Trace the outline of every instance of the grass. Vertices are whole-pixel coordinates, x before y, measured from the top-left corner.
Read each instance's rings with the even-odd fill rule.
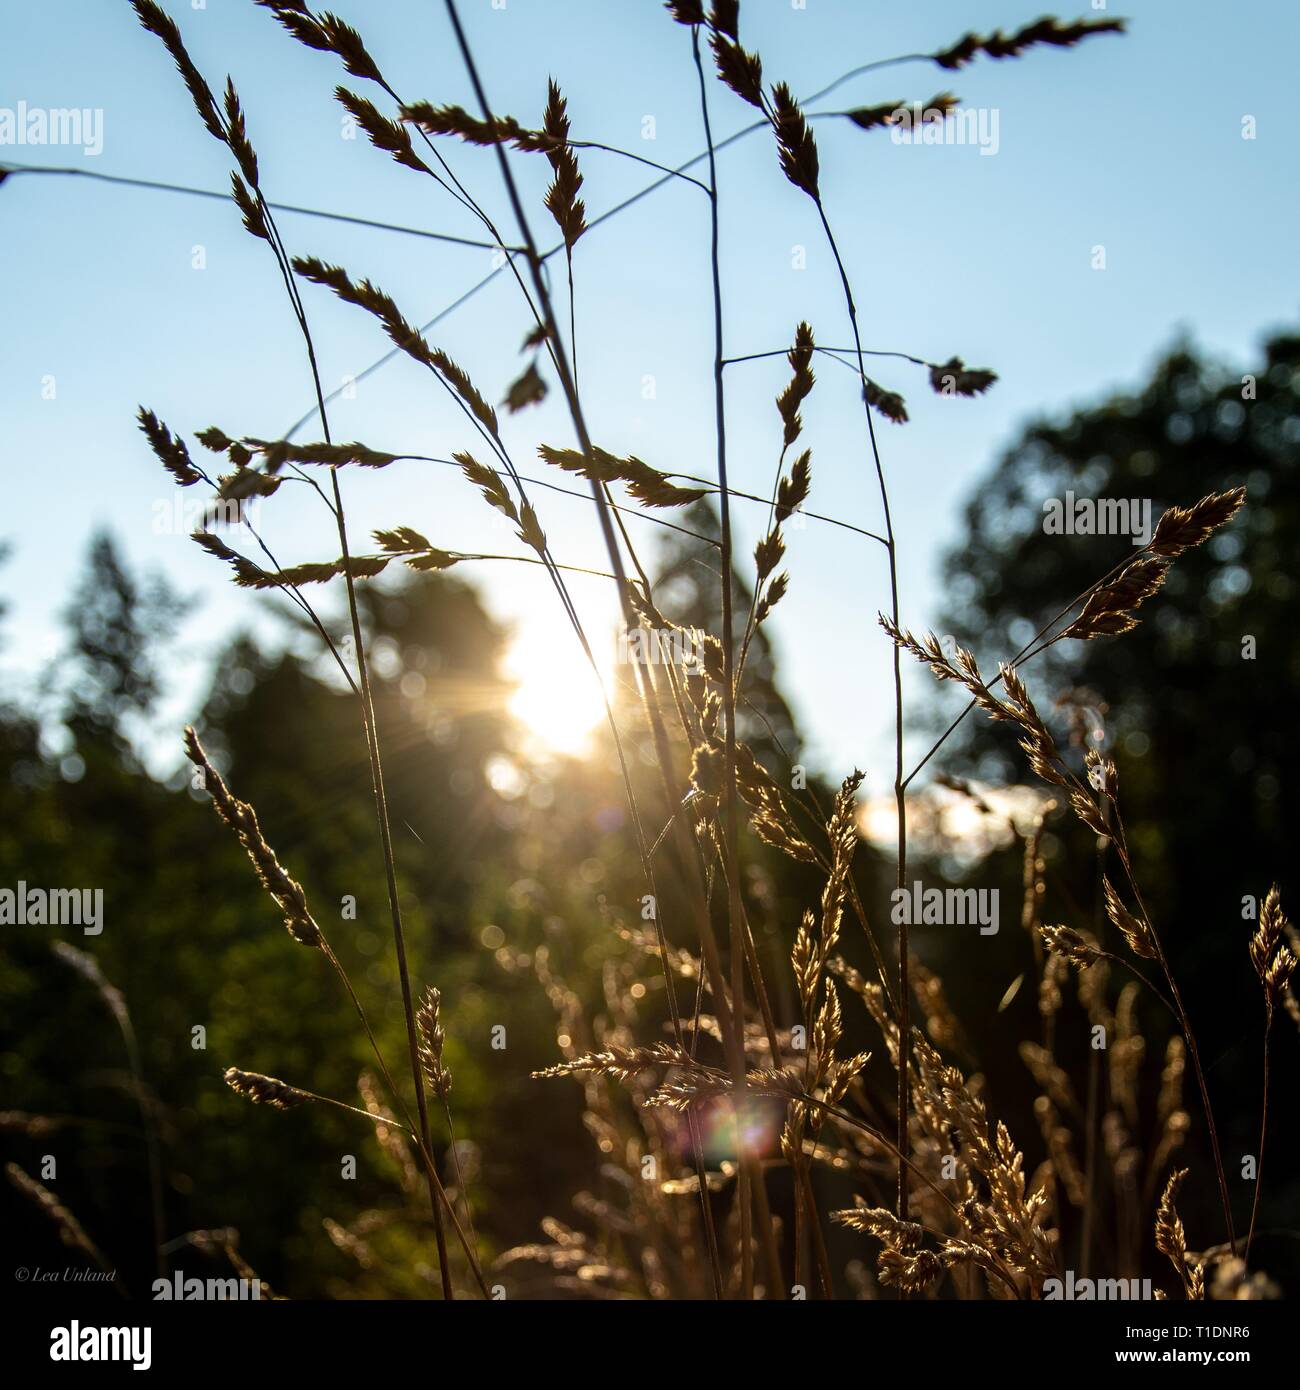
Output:
[[[357,1104],[231,1065],[225,1078],[240,1095],[283,1111],[320,1101],[365,1117],[398,1159],[413,1221],[423,1175],[442,1295],[536,1292],[594,1297],[833,1298],[856,1292],[1036,1300],[1065,1267],[1060,1214],[1079,1208],[1085,1272],[1103,1199],[1112,1203],[1122,1260],[1153,1239],[1189,1299],[1246,1274],[1259,1197],[1240,1253],[1213,1107],[1190,1019],[1138,879],[1113,761],[1093,747],[1081,761],[1041,716],[1022,671],[1057,643],[1123,636],[1180,555],[1227,525],[1245,498],[1241,488],[1166,511],[1148,543],[1101,576],[987,679],[971,653],[909,631],[878,420],[906,421],[903,398],[867,374],[868,358],[905,359],[941,394],[978,395],[994,383],[992,372],[864,349],[858,297],[834,232],[834,191],[823,189],[813,117],[844,115],[860,139],[889,122],[886,107],[811,114],[741,41],[739,0],[670,0],[663,23],[677,23],[698,82],[704,155],[662,178],[686,178],[708,197],[712,342],[692,345],[712,379],[715,477],[689,477],[604,451],[591,436],[581,385],[574,307],[588,222],[578,152],[586,148],[649,162],[605,143],[573,140],[562,88],[552,80],[539,126],[496,112],[454,0],[443,2],[476,109],[407,100],[392,87],[357,30],[299,0],[257,0],[294,40],[330,57],[377,99],[340,85],[336,97],[378,150],[474,214],[528,310],[530,363],[502,404],[517,416],[558,383],[574,443],[538,445],[549,479],[522,473],[494,408],[466,371],[376,284],[286,246],[233,81],[219,98],[190,58],[179,28],[153,0],[130,0],[139,20],[168,50],[208,131],[231,153],[233,199],[246,229],[274,256],[315,390],[321,439],[303,444],[204,430],[197,441],[228,470],[216,478],[152,411],[140,412],[148,444],[180,487],[208,486],[220,502],[294,495],[330,512],[338,556],[285,568],[246,521],[259,561],[207,528],[194,537],[246,588],[280,590],[310,621],[349,683],[366,743],[409,1055],[405,1082],[383,1054],[358,993],[248,806],[228,788],[190,729],[185,750],[298,943],[320,954],[338,978],[373,1051],[379,1079],[364,1079]],[[607,1016],[592,1021],[543,948],[507,968],[533,971],[556,1009],[559,1061],[537,1073],[581,1085],[587,1125],[607,1162],[622,1171],[622,1206],[586,1194],[586,1232],[549,1220],[544,1243],[515,1245],[489,1263],[475,1232],[460,1166],[452,1192],[440,1178],[427,1095],[454,1137],[440,994],[427,984],[421,1004],[409,968],[358,584],[397,566],[436,571],[491,558],[541,566],[597,682],[592,644],[532,498],[562,473],[585,482],[626,627],[674,631],[623,520],[631,514],[661,522],[706,495],[719,502],[721,604],[696,660],[633,668],[637,698],[631,711],[604,700],[650,914],[640,929],[616,928],[663,985],[665,1042],[648,1034],[636,968],[611,954]],[[1094,925],[1041,922],[1043,812],[1024,838],[1026,930],[1044,1030],[1020,1049],[1040,1093],[1035,1110],[1048,1158],[1031,1174],[1010,1129],[989,1114],[982,1082],[953,1063],[976,1059],[938,979],[913,953],[906,919],[881,943],[853,878],[861,771],[845,776],[830,806],[760,763],[741,737],[742,676],[755,634],[789,589],[782,527],[795,516],[847,526],[806,508],[816,481],[809,450],[795,453],[819,360],[856,373],[881,532],[860,531],[887,597],[880,624],[892,648],[897,889],[908,889],[908,788],[972,710],[1012,729],[1033,773],[1095,839],[1099,890]],[[727,371],[769,353],[741,353],[726,342],[723,200],[713,113],[735,99],[753,108],[773,140],[776,169],[812,202],[836,270],[852,347],[824,348],[801,322],[786,354],[791,379],[775,402],[781,447],[770,498],[733,490],[727,464]],[[328,291],[371,320],[457,404],[471,446],[442,461],[513,527],[518,553],[492,556],[442,548],[405,523],[375,533],[375,550],[360,552],[349,533],[341,478],[415,457],[333,441],[303,283]],[[819,903],[783,929],[789,976],[775,980],[757,945],[742,837],[749,834],[825,876]],[[1192,1124],[1181,1090],[1190,1060],[1222,1205],[1223,1240],[1193,1254],[1174,1205],[1186,1170],[1168,1171]],[[913,61],[953,72],[982,57],[1007,58],[1123,31],[1121,20],[1040,21],[1009,35],[969,33],[940,53],[879,60],[849,75]],[[902,667],[911,657],[968,694],[967,708],[914,767],[907,768]],[[1260,1159],[1267,1127],[1268,1037],[1278,1008],[1295,1014],[1289,929],[1274,891],[1249,949],[1266,1001]],[[1056,1055],[1056,1021],[1072,968],[1089,1021],[1109,1042],[1092,1060],[1085,1103]],[[1136,1007],[1145,990],[1176,1018],[1154,1115],[1143,1114],[1134,1073],[1143,1045]],[[732,506],[738,499],[767,506],[768,527],[754,553],[753,602],[737,606]],[[553,177],[543,205],[561,240],[544,252],[515,174],[514,156],[547,160]],[[508,238],[441,151],[457,142],[504,191],[514,224]],[[308,597],[312,586],[343,580],[352,635],[348,659]],[[662,805],[648,805],[628,766],[629,716],[651,736]],[[831,1223],[865,1236],[876,1277],[831,1259]],[[846,1050],[845,1003],[868,1017],[880,1038],[873,1051]],[[874,975],[864,975],[843,956],[845,919],[860,926]],[[372,1260],[363,1233],[330,1224],[331,1240],[360,1262]],[[24,1175],[16,1180],[77,1241],[90,1239]],[[828,1206],[821,1174],[853,1183],[854,1206]],[[763,1121],[779,1127],[779,1160],[743,1136]],[[563,251],[568,304],[558,300],[546,263]],[[1114,992],[1112,963],[1135,976]]]

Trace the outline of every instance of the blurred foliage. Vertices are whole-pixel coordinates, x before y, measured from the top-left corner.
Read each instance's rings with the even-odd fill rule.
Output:
[[[16,708],[0,715],[6,814],[0,820],[0,885],[103,887],[105,928],[97,938],[47,926],[10,929],[3,939],[4,1110],[68,1120],[49,1137],[24,1136],[12,1119],[5,1145],[38,1178],[44,1154],[59,1162],[52,1186],[131,1281],[149,1278],[148,1192],[139,1122],[115,1025],[94,990],[49,953],[59,932],[92,954],[131,1008],[164,1142],[167,1232],[236,1227],[244,1256],[267,1281],[296,1295],[426,1294],[434,1277],[428,1220],[388,1222],[409,1205],[394,1165],[363,1121],[314,1104],[285,1115],[238,1099],[220,1079],[231,1064],[357,1104],[358,1073],[375,1065],[340,984],[321,958],[291,941],[233,837],[189,783],[188,763],[163,784],[147,774],[132,745],[163,684],[162,638],[178,602],[159,584],[138,585],[105,536],[97,537],[67,613],[68,647],[43,685],[63,730],[54,741]],[[512,687],[498,674],[504,639],[468,586],[445,575],[417,575],[398,589],[361,589],[413,984],[442,990],[454,1120],[485,1252],[533,1238],[541,1220],[600,1177],[600,1154],[584,1131],[580,1091],[528,1075],[556,1060],[557,1021],[532,964],[571,982],[592,1016],[600,1016],[610,954],[645,981],[646,1012],[663,1017],[662,979],[653,955],[618,931],[640,932],[644,884],[630,840],[627,804],[610,738],[598,736],[590,758],[538,757],[505,709]],[[332,661],[263,650],[241,636],[219,654],[196,728],[236,795],[249,801],[357,987],[399,1084],[410,1074],[366,749],[355,701]],[[750,880],[769,909],[755,927],[773,950],[786,938],[776,927],[818,891],[817,879],[756,844],[747,857]],[[707,624],[715,575],[679,547],[663,554],[665,605],[681,622]],[[641,811],[656,836],[669,812],[623,682],[615,692]],[[758,639],[745,689],[751,704],[794,750],[793,718],[773,685],[766,638]],[[54,1231],[5,1188],[0,1201],[33,1248],[54,1251]],[[336,1250],[323,1226],[329,1220],[372,1232],[364,1258]],[[192,1251],[177,1258],[187,1273],[223,1273]],[[445,1179],[453,1181],[444,1121],[434,1114]],[[702,507],[692,520],[716,535],[717,521]],[[355,1181],[340,1176],[346,1154],[359,1157]],[[689,770],[689,750],[676,747],[678,776]],[[491,1048],[492,1028],[505,1027],[505,1050]],[[319,640],[303,619],[304,651]]]
[[[1207,360],[1186,343],[1174,346],[1139,388],[1026,427],[974,493],[966,511],[966,534],[944,561],[951,602],[937,629],[972,649],[986,674],[1017,651],[1070,600],[1133,550],[1127,536],[1045,535],[1044,503],[1063,497],[1150,499],[1153,525],[1166,507],[1245,484],[1245,508],[1206,545],[1177,559],[1162,590],[1139,610],[1140,626],[1122,636],[1060,643],[1022,669],[1031,693],[1081,767],[1084,743],[1098,733],[1118,767],[1122,808],[1146,901],[1162,935],[1199,1037],[1241,1226],[1248,1214],[1251,1184],[1240,1176],[1239,1156],[1257,1150],[1262,1002],[1245,946],[1254,924],[1243,920],[1243,897],[1261,899],[1275,880],[1293,916],[1297,913],[1297,742],[1290,730],[1300,688],[1300,650],[1294,547],[1300,509],[1300,337],[1280,333],[1245,374]],[[1046,918],[1105,935],[1091,838],[1062,813],[1051,822]],[[931,768],[1001,784],[1034,781],[1006,728],[971,716]],[[1184,1190],[1187,1211],[1215,1226],[1213,1185],[1200,1117],[1189,1095],[1196,1147],[1186,1155],[1200,1181]],[[1300,1180],[1280,1164],[1266,1181],[1260,1226],[1284,1225],[1300,1199]],[[1142,1022],[1149,1031],[1144,1083],[1149,1097],[1156,1089],[1168,1020],[1157,1003],[1146,1002]],[[1000,872],[1006,901],[1016,901],[1021,868],[1015,852],[984,866],[985,881]],[[1275,1077],[1295,1062],[1296,1030],[1289,1026],[1274,1033]],[[1289,1109],[1274,1108],[1269,1150],[1283,1154],[1294,1125]],[[1007,1024],[1012,1037],[1033,1029],[1034,992],[1027,989]],[[946,692],[936,699],[932,724],[936,738],[960,707]],[[1285,1241],[1268,1246],[1266,1257],[1295,1266],[1294,1248]],[[1064,1055],[1087,1059],[1081,1015],[1073,1046]],[[950,992],[959,1003],[969,991],[949,975]]]
[[[102,887],[104,934],[67,938],[92,954],[131,1008],[162,1141],[167,1233],[234,1226],[245,1258],[273,1285],[295,1296],[425,1295],[433,1289],[432,1240],[418,1190],[364,1120],[313,1104],[284,1115],[237,1098],[220,1080],[231,1064],[358,1104],[358,1074],[374,1065],[340,985],[321,958],[291,941],[239,848],[181,769],[158,781],[136,755],[165,676],[164,639],[180,601],[160,584],[133,579],[107,538],[97,538],[67,613],[68,648],[30,708],[0,702],[0,885]],[[1123,805],[1151,905],[1183,983],[1222,1118],[1229,1168],[1256,1144],[1260,1000],[1247,960],[1240,901],[1278,879],[1291,899],[1295,741],[1286,735],[1300,671],[1289,541],[1296,528],[1300,339],[1271,341],[1248,401],[1239,378],[1179,348],[1139,391],[1025,430],[972,499],[966,537],[946,561],[953,606],[943,628],[973,647],[987,671],[1124,554],[1124,538],[1044,536],[1041,502],[1065,494],[1152,498],[1153,512],[1244,481],[1248,507],[1211,545],[1182,558],[1132,634],[1055,648],[1025,672],[1043,710],[1064,691],[1098,715],[1120,770]],[[540,1221],[610,1179],[585,1125],[582,1088],[528,1076],[557,1059],[556,1030],[599,1027],[613,988],[638,1011],[643,1042],[665,1024],[663,985],[640,912],[644,888],[613,744],[601,735],[587,759],[537,755],[509,714],[500,660],[506,639],[468,586],[443,574],[362,589],[413,983],[441,989],[455,1124],[485,1255],[534,1238]],[[409,1077],[385,881],[356,700],[306,625],[272,652],[241,636],[219,654],[196,726],[234,792],[256,806],[266,837],[295,878],[361,994],[399,1084]],[[148,1185],[138,1113],[115,1021],[92,985],[51,955],[52,927],[7,928],[0,940],[4,1148],[38,1178],[46,1154],[59,1163],[50,1185],[136,1287],[151,1277]],[[1021,853],[1015,844],[975,866],[914,855],[914,876],[1001,889],[1003,930],[978,946],[943,929],[914,931],[919,958],[941,974],[966,1034],[953,1058],[984,1073],[990,1105],[1036,1160],[1035,1093],[1015,1046],[1039,1031],[1030,950],[1018,928]],[[615,688],[638,812],[655,849],[663,925],[674,944],[695,948],[680,902],[681,865],[669,825],[691,764],[679,738],[666,789],[625,668]],[[819,899],[821,877],[745,836],[742,851],[750,917],[780,1017],[793,1017],[787,952],[800,913]],[[715,516],[699,505],[658,559],[656,601],[676,622],[714,630],[719,598]],[[785,786],[800,763],[801,741],[761,631],[746,668],[741,733]],[[1097,861],[1092,843],[1060,816],[1049,825],[1044,920],[1097,928]],[[1008,737],[969,719],[932,767],[998,785],[1029,780]],[[61,1259],[53,1229],[5,1187],[0,1204],[12,1248]],[[872,922],[887,934],[892,865],[863,846],[856,873]],[[1215,1228],[1210,1166],[1194,1135],[1186,1214],[1191,1229]],[[1295,1206],[1297,1178],[1274,1160],[1261,1226],[1280,1225]],[[1144,1002],[1146,1096],[1156,1087],[1167,1021]],[[1065,1011],[1058,1045],[1064,1060],[1089,1065],[1081,1013]],[[883,1049],[855,1008],[846,1013],[849,1045]],[[585,1017],[556,1020],[557,979],[573,987]],[[870,971],[859,927],[846,921],[844,952]],[[1290,1107],[1281,1098],[1271,1152],[1284,1154]],[[445,1122],[433,1112],[443,1175],[453,1181]],[[188,1273],[226,1272],[193,1252],[174,1256]],[[832,1232],[837,1259],[863,1255],[857,1237]],[[336,1247],[328,1221],[363,1233],[349,1252]],[[928,707],[936,735],[953,709],[941,691]],[[51,1118],[53,1130],[34,1135],[11,1112]],[[870,1081],[887,1098],[892,1077],[879,1054]],[[1284,1019],[1277,1046],[1295,1049]],[[809,779],[822,807],[830,788]],[[750,593],[737,575],[738,611]]]

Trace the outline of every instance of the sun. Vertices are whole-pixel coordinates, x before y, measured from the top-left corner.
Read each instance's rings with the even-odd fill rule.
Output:
[[[589,751],[592,735],[605,717],[605,708],[595,674],[577,647],[572,635],[543,631],[531,626],[516,637],[505,656],[506,675],[517,686],[506,707],[523,726],[539,753],[579,756]],[[603,670],[600,677],[608,690],[608,678]]]

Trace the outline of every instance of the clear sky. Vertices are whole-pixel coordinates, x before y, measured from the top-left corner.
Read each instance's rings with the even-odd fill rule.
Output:
[[[1124,15],[1131,32],[950,73],[918,63],[854,79],[822,109],[953,93],[997,116],[997,148],[906,146],[840,121],[818,121],[823,193],[855,281],[866,346],[994,368],[1000,382],[980,401],[937,399],[915,367],[881,364],[877,378],[908,398],[912,423],[879,426],[899,535],[904,622],[928,627],[944,604],[936,558],[959,533],[962,502],[1019,424],[1136,381],[1177,332],[1242,364],[1268,329],[1295,322],[1298,198],[1294,97],[1300,9],[1292,0],[1111,0],[1105,9],[1077,0],[1060,17]],[[273,262],[227,203],[34,175],[0,187],[4,335],[0,335],[0,536],[14,547],[0,589],[11,605],[0,662],[5,686],[32,682],[62,641],[57,619],[93,528],[109,526],[137,567],[161,571],[195,603],[164,644],[171,694],[151,757],[170,765],[174,729],[202,689],[208,654],[240,624],[270,633],[269,598],[234,591],[220,567],[157,517],[177,495],[134,427],[139,402],[185,433],[216,423],[232,435],[279,436],[311,406],[310,378]],[[687,473],[713,470],[707,200],[680,180],[584,237],[577,254],[578,357],[594,436],[602,447]],[[701,127],[688,35],[648,0],[458,0],[495,107],[536,125],[552,73],[568,95],[575,138],[602,140],[673,165],[701,151]],[[102,111],[103,149],[0,147],[0,162],[51,164],[223,190],[230,160],[200,124],[159,43],[139,29],[125,0],[0,0],[0,109],[78,107]],[[342,78],[336,59],[302,49],[249,0],[170,1],[194,57],[214,87],[234,75],[272,199],[473,237],[479,227],[436,186],[344,134],[332,87]],[[891,717],[887,645],[873,623],[887,596],[881,551],[854,534],[813,523],[789,536],[790,593],[771,621],[786,679],[820,765],[837,776],[857,761],[884,788]],[[728,355],[785,347],[802,316],[827,346],[848,342],[847,320],[810,202],[782,179],[766,132],[720,155]],[[870,60],[946,47],[968,29],[1010,29],[1040,16],[1044,0],[743,0],[742,38],[801,95]],[[490,252],[285,214],[279,221],[291,251],[337,261],[389,289],[412,320],[425,323],[488,272]],[[408,523],[449,548],[496,550],[509,543],[473,491],[450,469],[409,464],[343,479],[353,533]],[[384,449],[443,456],[475,442],[427,375],[403,358],[376,372],[332,408],[333,433]],[[472,103],[441,0],[337,0],[405,99]],[[813,455],[812,507],[875,529],[881,522],[850,373],[825,360],[804,414]],[[430,333],[498,400],[516,373],[527,319],[505,275]],[[769,492],[780,441],[772,398],[785,382],[782,362],[728,369],[733,485]],[[567,668],[574,642],[538,569],[486,563],[476,570],[494,612],[518,624],[539,667]],[[373,321],[305,286],[327,388],[363,371],[388,345]],[[285,563],[334,557],[328,516],[303,488],[282,489],[262,517]],[[534,499],[561,562],[600,565],[603,560],[591,504],[540,492]],[[508,422],[507,439],[524,472],[542,473],[536,443],[573,443],[559,396]],[[589,217],[618,202],[653,176],[630,161],[592,150],[581,155]],[[458,175],[509,226],[491,153],[446,146]],[[610,653],[614,609],[600,581],[577,581],[574,595]],[[715,83],[709,101],[720,135],[749,124],[750,109]],[[545,162],[520,158],[538,237],[555,240],[541,203]],[[736,504],[742,554],[760,534],[764,509]]]

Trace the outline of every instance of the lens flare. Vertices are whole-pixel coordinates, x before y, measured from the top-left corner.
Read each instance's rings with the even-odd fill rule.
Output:
[[[576,650],[572,635],[529,627],[517,636],[504,658],[507,675],[517,686],[508,703],[508,710],[521,724],[540,753],[579,756],[589,751],[593,734],[605,716],[605,708],[595,674],[580,652]]]

